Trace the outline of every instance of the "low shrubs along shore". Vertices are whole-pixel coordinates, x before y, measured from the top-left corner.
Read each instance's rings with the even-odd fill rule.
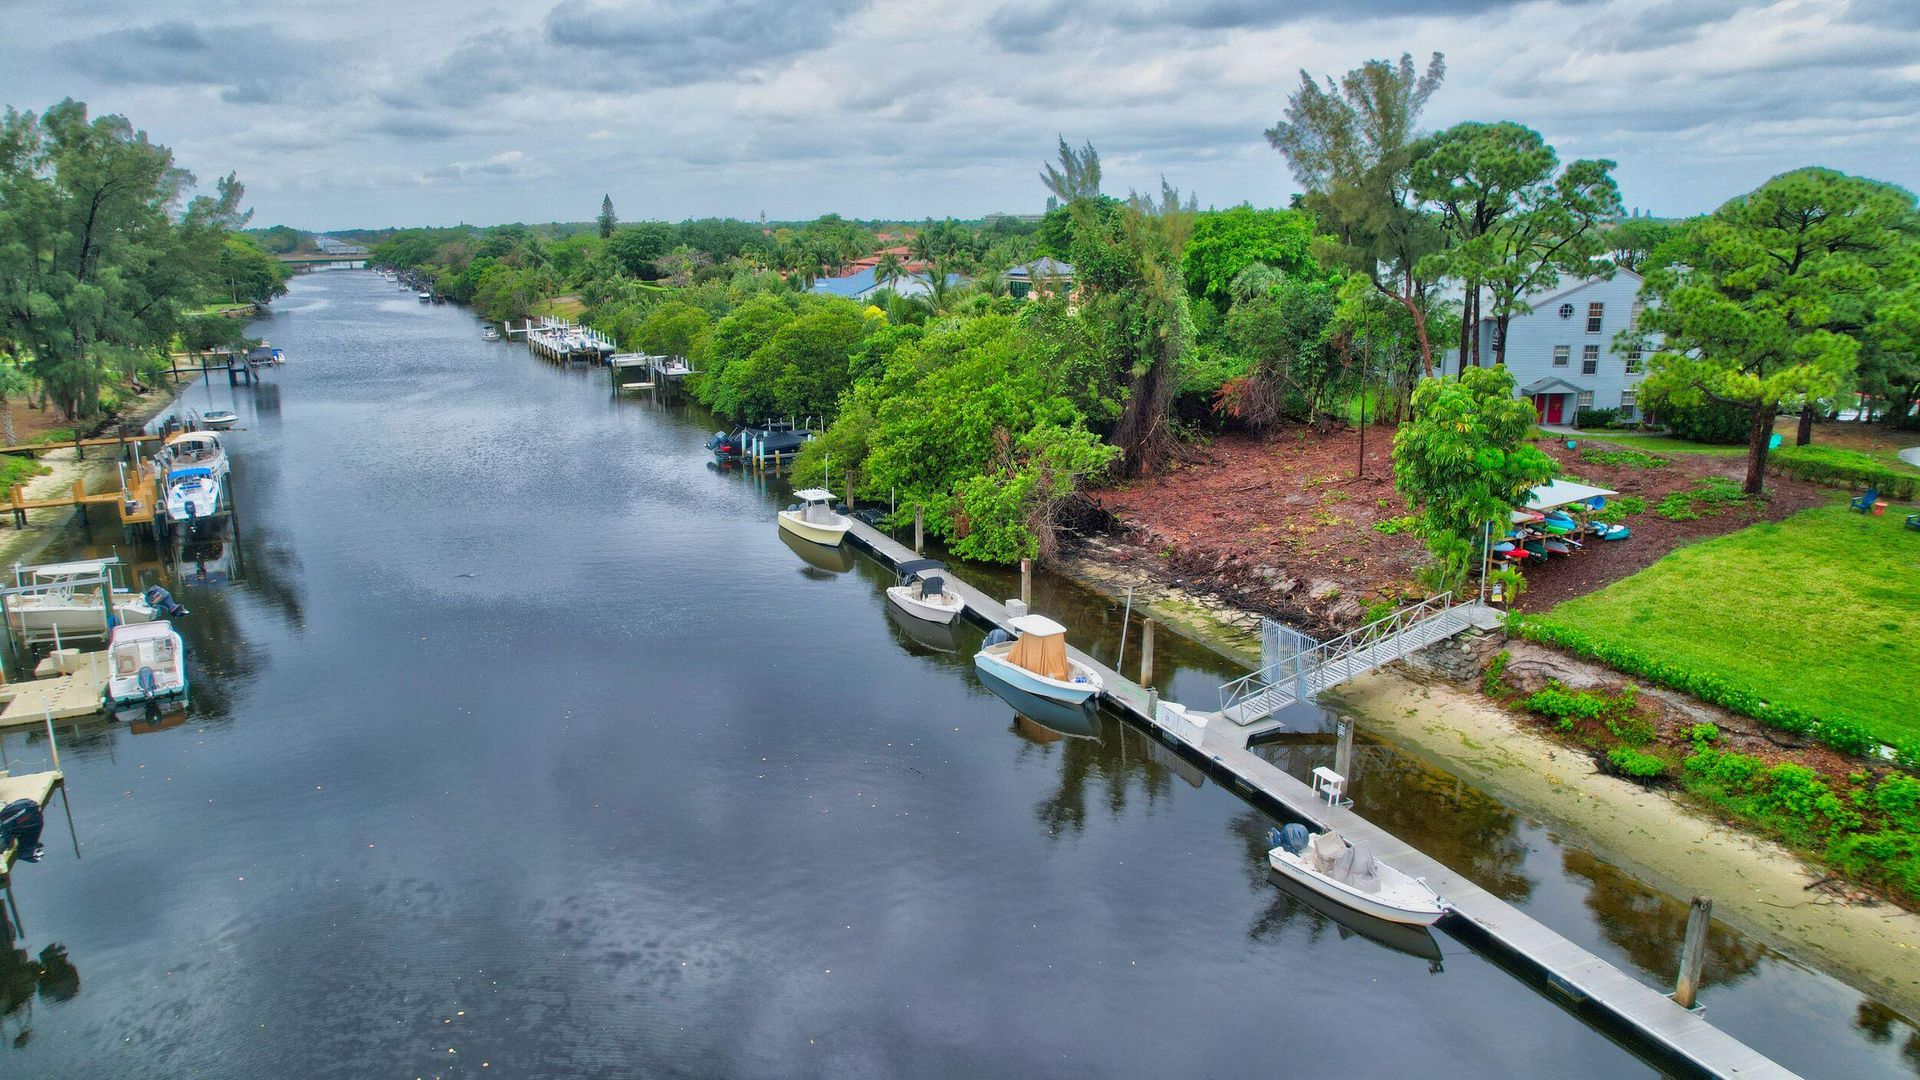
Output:
[[[1607,770],[1645,784],[1669,784],[1747,827],[1784,842],[1852,880],[1882,889],[1909,907],[1920,905],[1920,779],[1895,769],[1857,769],[1841,778],[1790,761],[1774,762],[1718,747],[1722,732],[1712,723],[1693,724],[1678,738],[1661,739],[1655,720],[1640,709],[1632,683],[1612,694],[1570,689],[1556,682],[1522,695],[1503,679],[1508,653],[1496,654],[1483,679],[1483,689],[1495,698],[1551,723],[1559,733],[1599,753]]]

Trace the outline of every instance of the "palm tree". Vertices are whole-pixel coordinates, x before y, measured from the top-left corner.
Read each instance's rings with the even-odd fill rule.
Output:
[[[891,288],[899,282],[908,279],[909,275],[904,262],[899,255],[889,252],[881,257],[874,269],[876,285]]]

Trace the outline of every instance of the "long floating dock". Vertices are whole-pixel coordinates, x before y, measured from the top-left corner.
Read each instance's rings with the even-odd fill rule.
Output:
[[[1219,718],[1206,723],[1164,703],[1155,710],[1150,692],[1070,646],[1071,657],[1097,671],[1103,682],[1102,699],[1186,753],[1252,801],[1268,801],[1293,816],[1370,844],[1376,856],[1411,876],[1423,877],[1452,907],[1449,925],[1530,969],[1574,1005],[1594,1009],[1655,1049],[1707,1075],[1728,1078],[1789,1078],[1797,1075],[1706,1022],[1702,1017],[1569,940],[1410,845],[1345,808],[1328,805],[1305,784],[1250,750],[1247,731]],[[890,568],[919,557],[911,549],[856,518],[850,536]],[[1007,630],[1010,614],[1002,603],[948,573],[948,585],[962,596],[973,619]]]

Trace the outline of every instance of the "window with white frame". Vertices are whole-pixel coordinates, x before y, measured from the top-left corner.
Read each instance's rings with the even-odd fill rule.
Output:
[[[1647,306],[1644,301],[1637,300],[1631,305],[1629,330],[1637,330],[1642,316]]]
[[[1601,331],[1604,312],[1604,302],[1593,302],[1588,304],[1586,329],[1588,333],[1597,333]]]
[[[1592,375],[1597,374],[1599,355],[1599,345],[1589,344],[1583,347],[1581,374]]]
[[[1629,348],[1625,356],[1625,374],[1639,374],[1643,369],[1643,355],[1641,346],[1636,345]]]
[[[1553,351],[1552,365],[1556,367],[1567,367],[1570,360],[1570,345],[1555,345]]]
[[[1637,390],[1623,390],[1620,396],[1620,408],[1623,413],[1630,415],[1635,412],[1637,405]]]
[[[1594,400],[1594,391],[1579,391],[1577,395],[1576,408],[1589,408],[1593,406]]]

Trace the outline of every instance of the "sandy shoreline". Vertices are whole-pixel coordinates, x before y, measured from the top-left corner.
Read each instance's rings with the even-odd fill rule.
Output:
[[[1806,888],[1827,875],[1777,843],[1723,824],[1671,795],[1597,772],[1588,753],[1552,741],[1472,690],[1442,681],[1427,681],[1398,667],[1368,675],[1330,695],[1357,717],[1361,732],[1385,740],[1467,780],[1518,812],[1540,819],[1557,832],[1645,882],[1682,899],[1698,893],[1714,897],[1716,918],[1789,958],[1826,972],[1908,1016],[1920,1017],[1920,916],[1888,903],[1861,903]],[[1258,618],[1127,569],[1081,555],[1055,568],[1087,586],[1115,597],[1133,584],[1137,611],[1144,607],[1169,629],[1249,666],[1258,665]]]
[[[70,492],[76,479],[86,479],[88,492],[101,491],[109,477],[117,477],[117,456],[98,450],[82,461],[71,448],[42,453],[38,460],[51,472],[31,479],[24,486],[27,499],[48,497]],[[27,528],[13,529],[10,515],[0,526],[0,565],[34,562],[77,516],[75,508],[61,507],[27,511]],[[179,388],[158,387],[141,397],[122,415],[116,427],[142,428],[179,397]],[[114,510],[110,505],[89,512],[113,514]]]

